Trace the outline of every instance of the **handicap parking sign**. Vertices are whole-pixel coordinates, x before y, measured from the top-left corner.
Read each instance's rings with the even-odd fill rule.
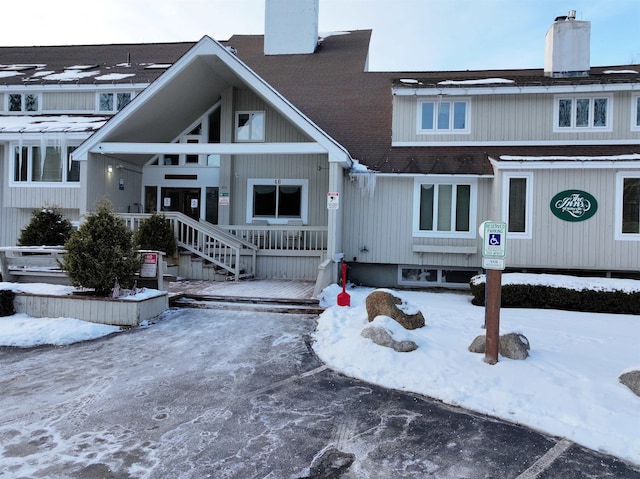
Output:
[[[506,253],[506,223],[502,222],[495,222],[487,221],[483,223],[484,228],[483,235],[484,242],[483,247],[483,256],[492,257],[505,257]]]

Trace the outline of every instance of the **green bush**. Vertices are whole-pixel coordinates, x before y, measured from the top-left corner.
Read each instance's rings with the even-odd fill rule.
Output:
[[[573,311],[630,314],[640,314],[640,292],[629,293],[624,291],[578,290],[542,285],[518,284],[504,284],[501,289],[501,307],[551,309],[557,309]],[[485,277],[476,275],[470,282],[471,291],[473,296],[472,304],[479,306],[485,306]]]
[[[143,220],[134,235],[134,241],[140,249],[147,250],[154,250],[163,251],[168,256],[173,256],[176,251],[176,240],[172,226],[162,213],[153,212],[151,216]]]
[[[96,295],[103,296],[110,295],[116,280],[125,288],[132,288],[135,275],[140,269],[142,262],[134,247],[133,234],[126,226],[124,220],[115,215],[108,203],[103,202],[98,205],[96,212],[87,216],[86,221],[74,232],[65,244],[64,267],[73,285],[94,290]]]
[[[59,246],[64,244],[70,237],[72,230],[71,222],[60,213],[56,207],[45,207],[40,210],[33,210],[31,214],[31,220],[22,231],[18,240],[18,245],[23,246]]]

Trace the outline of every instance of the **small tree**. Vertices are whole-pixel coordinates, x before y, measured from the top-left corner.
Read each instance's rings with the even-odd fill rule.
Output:
[[[67,252],[64,256],[64,267],[74,286],[94,289],[96,295],[108,296],[111,292],[116,280],[124,287],[128,288],[132,287],[135,274],[141,269],[142,261],[137,254],[132,240],[133,234],[126,226],[124,220],[116,216],[107,202],[100,202],[95,213],[88,215],[87,219],[71,236],[64,246]]]
[[[143,220],[134,235],[134,242],[138,245],[140,249],[164,251],[167,256],[173,256],[176,250],[176,239],[171,225],[166,219],[164,215],[153,211],[151,216]]]
[[[56,246],[63,245],[70,237],[72,230],[72,223],[62,215],[55,206],[51,207],[44,206],[41,210],[33,210],[31,214],[31,220],[22,231],[18,240],[18,245],[23,246]]]

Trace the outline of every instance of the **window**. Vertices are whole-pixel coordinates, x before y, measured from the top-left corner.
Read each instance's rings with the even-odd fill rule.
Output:
[[[636,131],[640,130],[640,96],[636,96],[633,100],[632,109],[632,118],[631,129]]]
[[[509,238],[531,238],[531,233],[532,229],[531,225],[532,215],[531,209],[532,203],[532,175],[528,173],[522,173],[518,174],[505,174],[505,178],[503,196],[503,218],[506,218],[507,230],[509,234]]]
[[[481,272],[479,269],[458,269],[444,268],[436,266],[431,267],[417,266],[398,266],[398,284],[402,286],[445,286],[449,288],[461,288],[468,289],[471,278]]]
[[[618,197],[616,212],[616,239],[640,240],[640,173],[619,173],[617,176],[617,199]]]
[[[581,131],[597,129],[602,129],[607,131],[611,130],[610,118],[611,116],[610,108],[611,102],[609,96],[595,96],[593,97],[556,97],[555,115],[555,119],[554,131],[558,132],[565,131]]]
[[[468,133],[468,110],[469,100],[463,99],[447,101],[433,99],[419,102],[418,115],[418,133]]]
[[[39,111],[39,98],[37,94],[31,94],[14,93],[7,95],[8,99],[7,111],[11,112],[35,112]]]
[[[475,238],[476,196],[476,182],[472,181],[461,183],[452,183],[444,181],[432,181],[426,182],[417,178],[414,184],[414,236],[425,236]]]
[[[17,183],[57,183],[64,182],[77,183],[80,179],[80,166],[78,161],[72,161],[70,154],[76,147],[67,147],[66,154],[61,154],[64,150],[57,147],[44,147],[35,146],[14,146],[13,149],[13,181]]]
[[[132,92],[119,92],[117,93],[109,92],[107,93],[99,93],[98,98],[98,110],[102,112],[115,112],[119,111],[127,105],[131,101],[132,97]]]
[[[307,223],[307,210],[308,180],[272,179],[249,179],[247,193],[247,223],[257,220],[265,220],[273,224],[286,224],[289,220],[297,219]]]
[[[236,112],[236,141],[241,142],[247,142],[256,141],[254,142],[264,141],[265,137],[265,126],[264,122],[265,118],[265,113],[261,111],[256,112]]]

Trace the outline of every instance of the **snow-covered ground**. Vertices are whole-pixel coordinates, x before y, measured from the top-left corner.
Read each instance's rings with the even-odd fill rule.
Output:
[[[319,318],[314,347],[320,358],[332,368],[348,375],[390,388],[415,392],[466,408],[527,426],[621,458],[640,465],[640,399],[618,381],[619,374],[640,368],[640,316],[586,313],[553,310],[501,309],[501,334],[516,332],[524,334],[531,343],[530,357],[522,362],[502,358],[495,366],[485,364],[483,355],[468,352],[467,348],[476,336],[483,334],[484,308],[473,306],[469,293],[393,291],[397,295],[422,312],[428,324],[418,330],[406,331],[382,316],[373,322],[392,330],[396,339],[411,339],[420,346],[416,351],[401,354],[375,344],[359,335],[368,324],[364,299],[374,289],[359,287],[347,289],[351,299],[351,307],[336,306],[336,299],[341,287],[333,284],[322,293],[322,303],[327,309]],[[26,347],[43,344],[67,344],[114,333],[119,328],[88,323],[70,318],[30,318],[22,315],[0,318],[0,345]],[[627,280],[594,280],[592,286],[633,291],[640,291],[640,282]],[[505,275],[505,282],[529,280],[568,287],[576,279],[538,276],[516,278]],[[64,286],[34,285],[38,292],[53,294],[68,294]],[[0,289],[25,289],[24,285],[0,282]],[[583,288],[582,278],[574,287]]]
[[[500,334],[519,332],[527,337],[531,346],[529,359],[517,361],[501,357],[495,366],[484,363],[484,355],[469,352],[468,347],[476,336],[484,334],[484,307],[472,306],[469,293],[392,291],[396,295],[423,312],[427,326],[408,332],[388,318],[378,317],[373,323],[391,330],[395,339],[414,341],[420,347],[411,353],[401,353],[377,345],[359,334],[368,324],[365,299],[374,289],[358,287],[347,290],[351,298],[351,307],[336,306],[336,300],[341,288],[334,284],[322,293],[323,304],[328,307],[320,317],[315,337],[315,349],[320,358],[332,368],[350,376],[391,388],[419,393],[442,401],[530,427],[624,459],[640,465],[640,399],[617,379],[623,372],[640,369],[640,317],[632,315],[596,314],[554,310],[500,309]],[[518,282],[526,281],[581,289],[590,280],[539,275],[514,277],[505,274],[505,281]],[[604,280],[592,278],[594,288],[640,291],[640,280]]]

